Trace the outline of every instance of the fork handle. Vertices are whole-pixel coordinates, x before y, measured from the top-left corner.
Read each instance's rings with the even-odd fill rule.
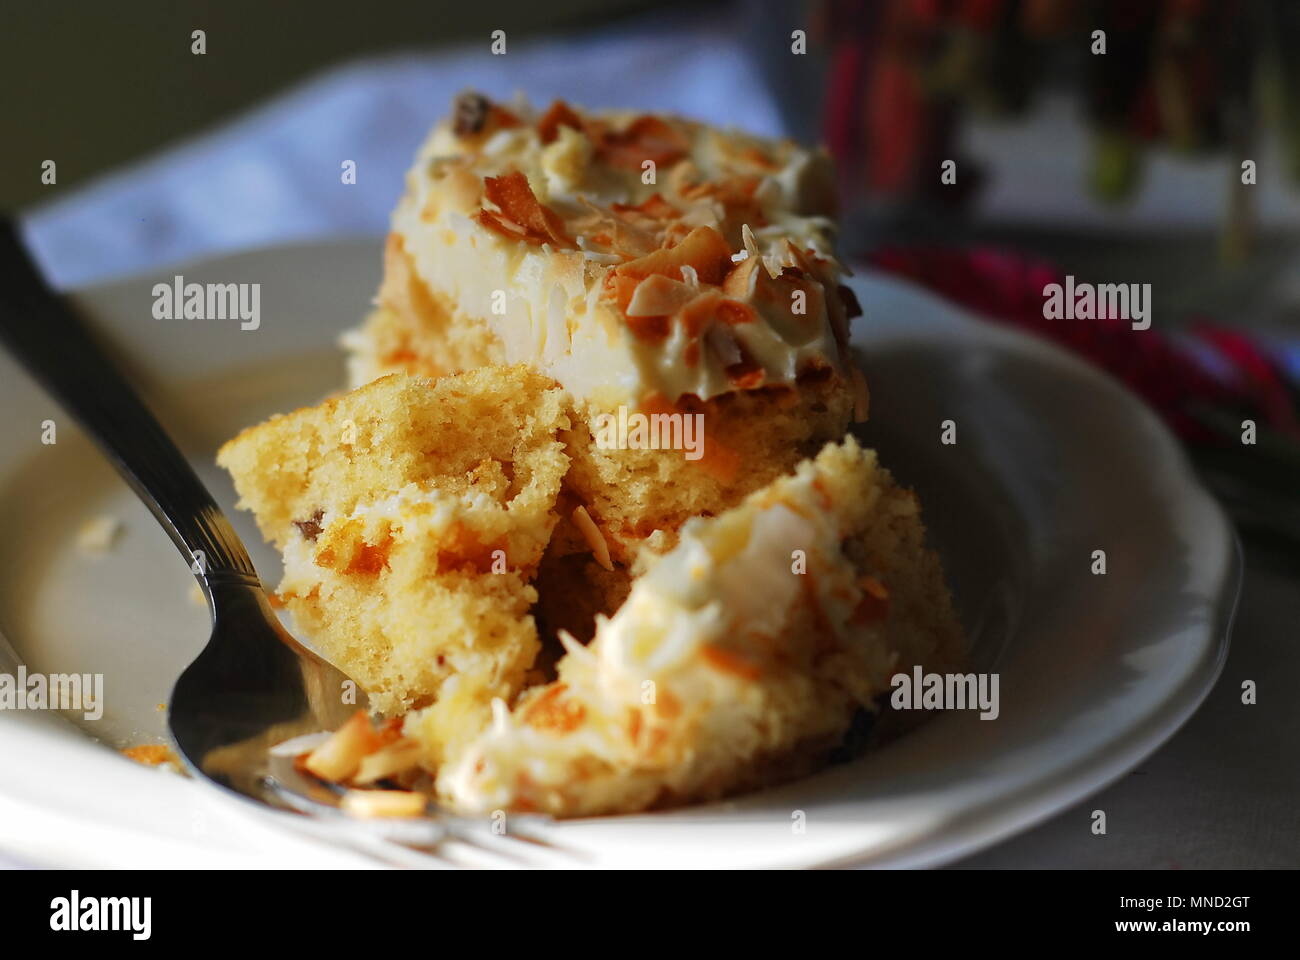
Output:
[[[0,340],[46,390],[77,420],[165,528],[209,597],[215,581],[236,580],[260,586],[254,567],[237,534],[181,453],[95,341],[68,304],[49,287],[25,248],[13,219],[0,216]]]

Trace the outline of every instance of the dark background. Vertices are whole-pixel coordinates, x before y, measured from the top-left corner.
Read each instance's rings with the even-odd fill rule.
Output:
[[[650,11],[670,11],[679,3],[639,0],[493,0],[489,3],[435,3],[329,0],[8,0],[0,6],[0,90],[4,91],[4,149],[0,151],[0,209],[11,210],[55,196],[104,171],[214,124],[332,63],[385,51],[425,48],[488,39],[493,29],[506,29],[510,38],[588,26]],[[39,164],[48,158],[58,163],[58,184],[42,185]],[[191,54],[191,31],[206,30],[207,56]]]

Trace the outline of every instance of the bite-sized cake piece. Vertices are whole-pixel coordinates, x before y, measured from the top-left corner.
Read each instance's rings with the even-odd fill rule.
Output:
[[[610,619],[601,618],[590,646],[569,642],[555,682],[527,690],[513,709],[498,703],[492,727],[438,773],[440,796],[458,809],[482,812],[500,808],[572,816],[634,811],[719,796],[814,770],[841,743],[857,712],[872,709],[893,672],[918,663],[931,669],[959,663],[963,642],[936,556],[927,549],[915,499],[849,437],[718,517],[691,519],[681,528],[679,542],[633,583],[629,598]]]
[[[362,329],[346,336],[354,384],[397,370],[436,375],[485,365],[524,362],[556,379],[575,403],[571,486],[608,538],[617,560],[633,552],[636,541],[656,529],[675,530],[686,516],[725,509],[843,433],[855,408],[865,415],[866,388],[847,351],[849,319],[858,311],[832,253],[832,179],[827,158],[788,141],[753,137],[666,115],[582,112],[558,102],[539,115],[525,105],[499,106],[476,94],[464,94],[420,150],[391,223],[378,308]],[[601,442],[601,417],[619,413],[702,417],[703,447],[697,451]]]
[[[537,597],[531,583],[556,521],[555,503],[569,462],[557,434],[569,425],[563,392],[552,382],[522,366],[485,369],[437,381],[395,376],[246,430],[221,449],[218,460],[233,476],[241,505],[253,511],[264,534],[281,549],[286,570],[278,593],[305,635],[367,691],[376,710],[394,715],[414,707],[455,710],[455,718],[439,727],[448,744],[475,731],[494,696],[510,700],[520,689],[540,647],[530,610]],[[427,751],[435,756],[441,743],[430,743]]]

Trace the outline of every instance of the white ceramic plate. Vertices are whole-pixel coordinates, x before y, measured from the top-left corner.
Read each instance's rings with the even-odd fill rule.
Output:
[[[443,861],[634,867],[691,866],[932,865],[974,852],[1095,792],[1148,756],[1188,718],[1211,688],[1223,663],[1239,575],[1234,536],[1218,507],[1196,482],[1174,441],[1149,413],[1107,377],[1042,343],[963,317],[949,305],[893,281],[868,276],[854,283],[867,314],[855,338],[872,391],[872,419],[862,433],[903,481],[917,487],[974,645],[975,668],[1000,674],[1001,716],[984,722],[972,712],[949,713],[866,757],[802,781],[725,803],[647,816],[524,826],[556,846],[521,845],[518,858],[455,845]],[[411,858],[367,841],[364,851],[308,836],[301,818],[259,812],[192,781],[135,766],[109,749],[162,737],[169,685],[207,639],[207,612],[190,598],[190,577],[167,538],[72,424],[8,358],[0,355],[0,626],[30,671],[104,673],[106,709],[95,723],[48,714],[0,712],[0,849],[32,862],[73,865],[354,865]],[[244,514],[234,514],[231,483],[211,464],[218,443],[249,423],[317,399],[343,382],[335,336],[361,316],[378,279],[379,247],[368,242],[270,249],[163,271],[83,292],[78,298],[88,315],[129,361],[130,372],[240,529],[268,583],[278,580],[278,562]],[[262,327],[242,332],[237,321],[153,320],[151,287],[179,273],[188,281],[262,283]],[[123,532],[109,554],[89,557],[75,547],[78,528],[101,513],[121,519]],[[41,422],[57,421],[57,443],[41,445]],[[956,422],[957,444],[940,444],[941,421]],[[1091,574],[1093,550],[1106,551],[1107,573]]]

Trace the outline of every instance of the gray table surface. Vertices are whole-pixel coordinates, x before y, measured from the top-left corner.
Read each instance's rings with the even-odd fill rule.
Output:
[[[1300,699],[1295,694],[1300,663],[1300,551],[1293,550],[1289,559],[1280,551],[1247,538],[1245,545],[1246,571],[1227,663],[1218,684],[1192,719],[1159,751],[1109,788],[1044,823],[955,865],[959,868],[1110,868],[1139,869],[1300,868]],[[1106,811],[1107,835],[1095,836],[1091,831],[1091,812],[1098,809]],[[1242,704],[1241,684],[1250,679],[1257,685],[1257,704]]]

